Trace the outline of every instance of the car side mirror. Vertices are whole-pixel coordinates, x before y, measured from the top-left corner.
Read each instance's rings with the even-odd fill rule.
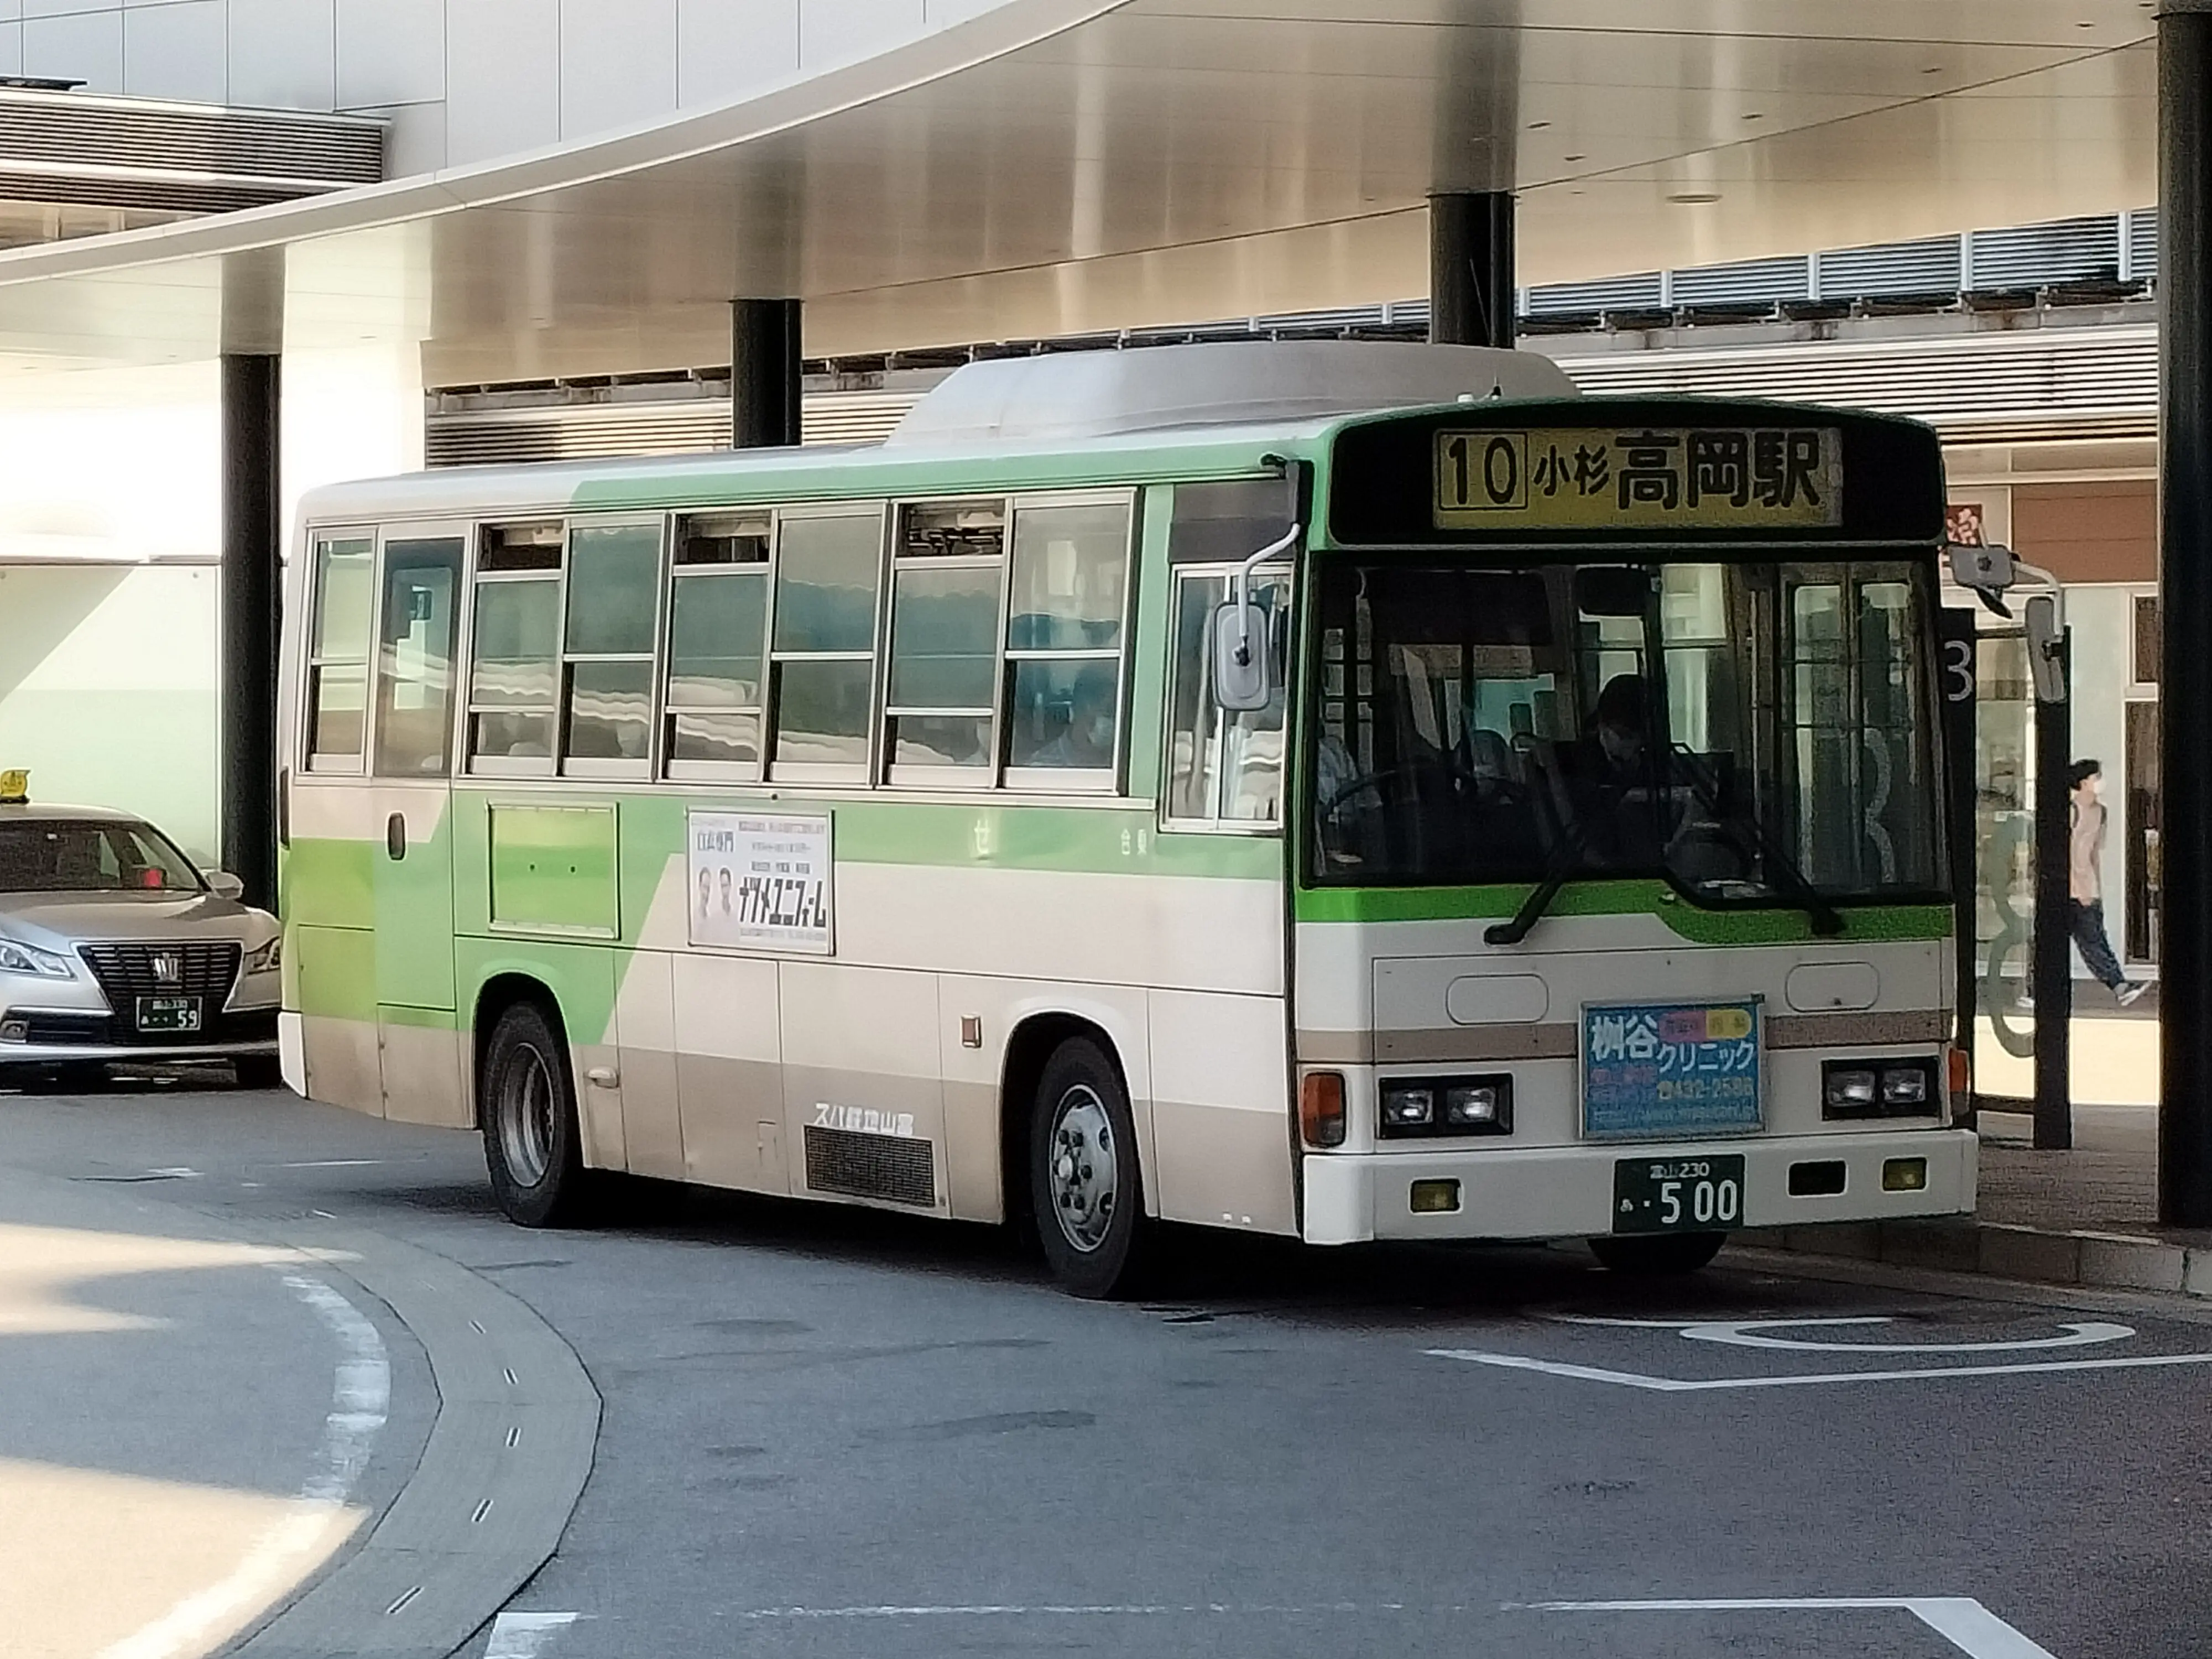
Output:
[[[231,901],[241,901],[244,894],[244,883],[241,878],[228,872],[216,871],[207,874],[205,878],[209,889],[218,896]]]
[[[1264,710],[1273,696],[1269,668],[1271,631],[1268,611],[1260,605],[1248,601],[1241,605],[1232,601],[1216,606],[1211,627],[1212,684],[1214,701],[1224,711],[1242,712]]]

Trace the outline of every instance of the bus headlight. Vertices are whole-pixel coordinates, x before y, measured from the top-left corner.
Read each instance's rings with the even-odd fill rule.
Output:
[[[1823,1066],[1823,1117],[1829,1119],[1920,1115],[1936,1113],[1939,1103],[1934,1059],[1918,1057],[1904,1060],[1854,1060],[1826,1061]]]
[[[1473,1077],[1382,1079],[1379,1084],[1378,1134],[1384,1139],[1511,1133],[1512,1082],[1509,1075]]]

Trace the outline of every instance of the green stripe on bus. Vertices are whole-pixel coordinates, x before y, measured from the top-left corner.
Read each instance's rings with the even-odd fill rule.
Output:
[[[1654,915],[1682,938],[1703,945],[1760,945],[1809,942],[1818,939],[1802,912],[1783,908],[1703,909],[1684,901],[1663,882],[1653,880],[1573,883],[1562,889],[1547,914],[1553,916]],[[1515,915],[1533,890],[1524,884],[1441,888],[1339,888],[1301,890],[1294,896],[1293,915],[1301,922],[1338,923],[1504,919]],[[1943,905],[1843,906],[1846,940],[1933,940],[1950,933],[1952,911]]]

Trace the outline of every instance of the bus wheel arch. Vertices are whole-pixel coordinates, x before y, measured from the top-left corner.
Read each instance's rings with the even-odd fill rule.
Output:
[[[544,996],[522,994],[505,1000],[488,1024],[475,1093],[487,1169],[495,1199],[509,1219],[528,1227],[562,1226],[581,1220],[591,1200],[592,1182],[581,1152],[581,1125],[574,1069],[557,1008]]]
[[[510,1007],[526,1002],[536,1004],[565,1047],[568,1041],[565,1023],[556,994],[543,981],[527,973],[505,971],[489,975],[477,990],[472,1014],[470,1089],[475,1127],[483,1129],[484,1091],[482,1083],[492,1039],[501,1019]]]
[[[1035,1217],[1030,1213],[1028,1160],[1030,1109],[1046,1066],[1064,1042],[1084,1038],[1096,1044],[1115,1067],[1133,1110],[1135,1100],[1119,1042],[1107,1026],[1096,1018],[1065,1010],[1032,1012],[1019,1018],[1010,1034],[1002,1061],[1000,1092],[1000,1178],[1006,1221],[1025,1231],[1034,1230]],[[1145,1168],[1148,1206],[1152,1188],[1152,1170]]]

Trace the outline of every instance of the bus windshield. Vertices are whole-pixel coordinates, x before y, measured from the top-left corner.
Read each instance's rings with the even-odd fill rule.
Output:
[[[1635,875],[1661,877],[1692,901],[1711,904],[1941,899],[1944,885],[1932,727],[1930,573],[1911,559],[1533,562],[1518,568],[1440,563],[1431,555],[1366,561],[1326,557],[1316,568],[1320,657],[1309,773],[1314,878],[1330,885],[1478,884]]]

